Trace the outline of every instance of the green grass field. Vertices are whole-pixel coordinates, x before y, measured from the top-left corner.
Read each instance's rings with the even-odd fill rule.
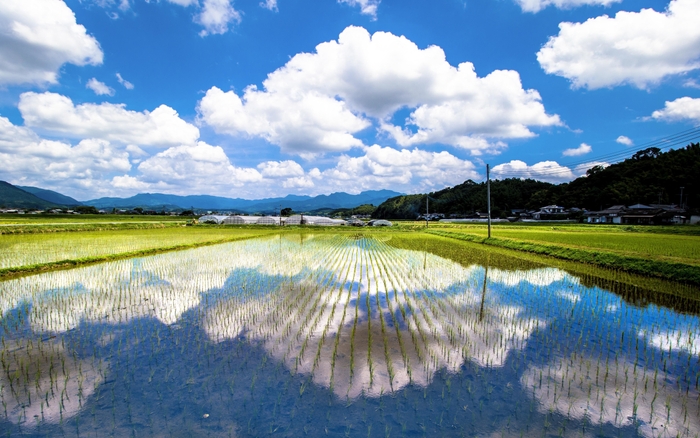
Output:
[[[276,231],[269,228],[254,227],[246,228],[234,227],[181,226],[165,228],[116,230],[102,231],[87,231],[21,234],[0,236],[0,275],[8,275],[21,272],[30,272],[53,266],[60,267],[106,260],[134,255],[143,255],[149,253],[174,249],[180,249],[253,237]]]
[[[564,247],[614,253],[620,255],[700,266],[700,235],[694,234],[696,227],[661,227],[657,229],[653,227],[593,226],[583,224],[551,225],[500,225],[492,227],[492,237],[532,243],[554,245]],[[483,237],[487,236],[487,225],[459,225],[431,224],[431,228],[468,234]],[[685,229],[689,234],[679,234]]]
[[[0,216],[0,225],[7,224],[34,224],[79,223],[103,223],[126,222],[185,222],[190,217],[157,215],[116,215],[111,214],[89,215],[49,214],[41,214],[37,215],[27,214],[22,215],[16,214],[4,214]]]
[[[160,216],[98,215],[0,215],[0,234],[18,234],[64,232],[69,231],[90,231],[157,228],[173,227],[182,225],[192,218],[176,216]]]

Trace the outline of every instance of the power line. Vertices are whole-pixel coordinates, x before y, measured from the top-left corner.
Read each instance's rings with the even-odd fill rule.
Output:
[[[561,163],[558,168],[543,169],[537,172],[535,176],[563,176],[568,174],[575,168],[580,165],[611,161],[616,162],[629,157],[632,154],[649,148],[656,147],[661,150],[668,149],[680,145],[684,146],[696,139],[700,139],[700,127],[695,127],[666,137],[639,145],[633,149],[628,149],[611,153],[588,158],[584,160]],[[506,176],[534,176],[531,169],[525,170],[498,170],[497,172],[499,177]]]

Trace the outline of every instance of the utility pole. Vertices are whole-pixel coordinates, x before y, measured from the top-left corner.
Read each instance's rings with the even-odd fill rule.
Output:
[[[679,208],[683,208],[683,193],[684,187],[680,187],[681,190],[680,195],[680,201]]]
[[[490,185],[490,171],[489,164],[486,165],[487,187],[487,198],[488,220],[488,238],[491,238],[491,208]]]
[[[481,303],[479,314],[479,322],[483,322],[484,310],[484,305],[485,299],[486,289],[488,278],[488,274],[490,262],[490,260],[485,267],[485,273],[482,292]]]
[[[429,208],[428,204],[429,196],[430,195],[426,194],[426,227],[430,226],[429,225]]]

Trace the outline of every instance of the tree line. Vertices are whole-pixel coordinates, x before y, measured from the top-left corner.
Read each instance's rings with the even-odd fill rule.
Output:
[[[613,205],[652,204],[680,204],[693,212],[700,210],[700,144],[694,143],[680,149],[663,152],[658,148],[650,148],[639,151],[626,160],[606,167],[598,166],[589,169],[586,175],[567,183],[555,184],[529,179],[511,178],[491,181],[492,217],[509,217],[513,209],[535,210],[547,205],[555,204],[568,208],[575,207],[588,210],[600,210]],[[373,214],[374,218],[414,219],[425,212],[426,195],[430,197],[429,204],[430,212],[467,216],[487,210],[486,182],[478,183],[468,179],[462,184],[427,194],[408,195],[391,198],[377,207]]]

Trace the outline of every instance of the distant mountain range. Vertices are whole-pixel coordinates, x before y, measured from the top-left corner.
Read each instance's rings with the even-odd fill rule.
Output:
[[[366,191],[356,195],[340,192],[312,197],[308,196],[290,195],[285,197],[254,200],[248,200],[237,198],[229,198],[206,195],[197,195],[183,196],[153,193],[147,193],[139,194],[129,198],[117,198],[111,197],[95,199],[83,202],[83,204],[94,206],[99,209],[112,208],[133,208],[138,207],[155,210],[166,209],[190,209],[235,211],[245,213],[276,213],[282,208],[291,208],[295,211],[302,212],[324,209],[352,208],[365,204],[379,205],[390,198],[401,195],[401,193],[389,190],[377,190],[375,191]]]
[[[0,207],[7,208],[38,209],[57,208],[57,204],[53,203],[6,182],[0,180]]]
[[[310,196],[289,195],[285,197],[251,200],[203,195],[183,196],[153,193],[142,193],[129,198],[106,197],[82,202],[54,191],[30,186],[16,186],[0,180],[0,206],[8,208],[43,209],[59,207],[70,207],[82,205],[93,206],[99,209],[110,209],[114,208],[129,209],[140,207],[146,210],[164,210],[189,209],[223,211],[232,211],[244,213],[276,213],[282,208],[291,208],[297,212],[307,212],[322,209],[352,208],[365,204],[379,205],[388,199],[402,194],[389,190],[366,191],[356,195],[340,192],[328,195]]]
[[[73,198],[54,191],[35,187],[27,186],[15,186],[21,189],[36,196],[37,197],[46,201],[57,205],[74,206],[82,205],[81,201],[78,201]]]

